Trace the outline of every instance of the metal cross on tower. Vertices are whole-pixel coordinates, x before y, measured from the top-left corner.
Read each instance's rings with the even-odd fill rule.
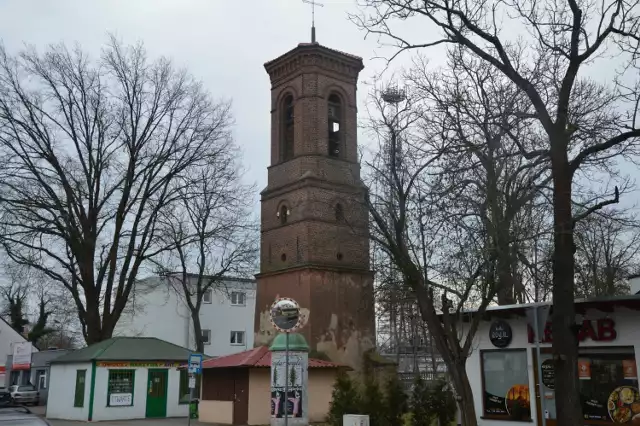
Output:
[[[315,0],[302,0],[303,2],[311,5],[312,9],[312,29],[311,33],[312,43],[316,43],[315,26],[315,6],[324,7],[324,4],[320,3]]]

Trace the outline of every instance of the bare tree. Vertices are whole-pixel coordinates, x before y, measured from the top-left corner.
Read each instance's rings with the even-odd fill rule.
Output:
[[[628,294],[629,288],[627,278],[638,269],[640,258],[640,229],[637,220],[630,214],[623,211],[611,209],[605,209],[596,214],[589,217],[577,224],[575,231],[576,250],[576,292],[578,296],[585,297],[610,296]]]
[[[109,338],[134,288],[136,277],[147,261],[168,248],[158,237],[158,219],[163,211],[172,209],[181,196],[183,177],[208,165],[230,138],[230,104],[225,102],[214,102],[200,84],[184,71],[177,71],[167,59],[148,61],[143,45],[123,46],[112,36],[99,61],[93,61],[78,47],[71,51],[62,45],[50,47],[43,55],[30,48],[13,57],[0,47],[0,242],[12,261],[41,271],[64,288],[73,298],[85,340],[90,344]]]
[[[458,51],[450,53],[448,68],[430,74],[420,62],[408,77],[412,88],[412,99],[394,108],[374,99],[378,115],[372,123],[381,143],[374,161],[369,164],[375,182],[369,196],[369,205],[373,223],[373,239],[388,255],[402,277],[401,291],[391,287],[391,292],[411,295],[450,374],[460,401],[463,422],[466,426],[477,423],[471,389],[466,370],[466,361],[472,349],[472,342],[484,311],[496,298],[504,303],[511,303],[524,291],[517,271],[518,251],[534,236],[522,221],[523,209],[538,199],[550,177],[547,163],[537,158],[528,160],[516,154],[521,147],[535,147],[539,140],[529,130],[527,115],[521,115],[523,98],[498,74],[489,67]],[[461,320],[469,308],[477,308],[477,313],[471,317],[467,335],[462,333]]]
[[[523,149],[521,154],[526,158],[546,155],[551,162],[554,236],[553,271],[553,315],[554,341],[553,346],[557,388],[557,419],[559,424],[574,425],[583,421],[579,399],[577,369],[578,343],[574,304],[575,276],[573,229],[576,222],[602,207],[618,201],[618,190],[609,198],[603,197],[583,210],[573,213],[572,188],[574,176],[585,164],[603,161],[619,154],[632,154],[640,134],[637,73],[639,66],[640,21],[638,1],[604,0],[598,3],[573,0],[562,2],[511,1],[493,0],[476,2],[431,0],[363,0],[364,14],[353,19],[369,33],[377,35],[397,47],[396,55],[403,51],[440,45],[456,45],[498,70],[526,95],[533,109],[533,116],[547,139],[544,149],[533,151]],[[623,62],[621,72],[605,85],[585,79],[581,71],[605,52]],[[435,39],[409,40],[400,27],[406,20],[416,17],[432,25],[426,32]],[[507,34],[501,26],[507,16],[512,27]],[[529,40],[524,40],[518,30],[528,31]]]
[[[257,222],[251,214],[254,187],[242,183],[243,174],[239,164],[239,153],[232,143],[222,147],[213,161],[205,168],[189,175],[179,191],[179,200],[174,210],[165,212],[161,221],[162,232],[161,237],[165,245],[174,247],[155,260],[159,274],[167,279],[170,291],[175,292],[189,310],[193,325],[196,351],[204,352],[200,311],[206,294],[216,292],[226,293],[225,278],[230,276],[239,277],[251,276],[255,273],[259,242]]]

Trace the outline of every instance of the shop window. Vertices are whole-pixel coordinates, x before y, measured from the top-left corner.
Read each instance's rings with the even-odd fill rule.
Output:
[[[135,375],[135,370],[109,370],[108,380],[107,401],[107,406],[133,406],[134,383]]]
[[[531,416],[531,401],[529,387],[528,371],[526,350],[515,350],[481,351],[481,363],[483,383],[483,417],[510,420],[529,420]]]
[[[77,370],[76,373],[75,391],[74,400],[74,407],[80,407],[78,408],[84,407],[85,386],[86,382],[86,370]]]
[[[638,381],[635,354],[633,348],[617,348],[605,349],[585,348],[580,350],[578,365],[579,379],[579,388],[581,397],[582,409],[585,419],[601,421],[611,423],[630,423],[634,417],[640,420],[640,395],[638,391]]]
[[[181,369],[180,372],[179,395],[179,404],[185,404],[189,403],[190,399],[189,379],[189,375],[187,369]],[[200,398],[200,391],[201,375],[195,375],[196,379],[195,388],[193,391],[193,398],[195,399]]]

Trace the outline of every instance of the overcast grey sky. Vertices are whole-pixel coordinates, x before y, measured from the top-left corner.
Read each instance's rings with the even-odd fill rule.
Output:
[[[311,8],[300,0],[0,0],[0,38],[9,50],[18,50],[24,43],[33,44],[41,51],[50,43],[65,42],[70,43],[79,42],[85,50],[97,57],[109,31],[113,32],[126,43],[144,42],[151,57],[168,56],[178,65],[186,68],[206,85],[214,96],[232,99],[234,115],[236,119],[235,138],[244,151],[244,162],[249,171],[246,180],[257,183],[259,190],[266,186],[266,169],[269,157],[269,111],[270,83],[262,64],[293,48],[300,42],[310,42]],[[373,58],[390,52],[379,49],[376,39],[364,39],[364,33],[348,20],[347,13],[357,13],[356,0],[321,0],[325,5],[316,9],[317,40],[324,45],[363,57],[366,67],[361,76],[359,96],[360,119],[366,118],[365,103],[373,76],[386,67],[383,60]],[[422,39],[431,35],[425,21],[418,19],[402,25],[403,34],[411,33]],[[442,50],[431,49],[425,52],[429,54],[432,66],[442,64]],[[409,64],[411,55],[406,54],[392,64],[395,69]],[[624,203],[635,204],[635,195]],[[367,143],[361,131],[360,144]]]
[[[236,121],[235,138],[244,151],[245,164],[249,169],[247,180],[256,182],[261,190],[266,184],[266,169],[269,157],[270,83],[262,64],[294,48],[298,43],[310,41],[311,7],[300,0],[14,0],[0,0],[0,38],[9,50],[18,50],[24,43],[33,44],[41,51],[50,43],[64,42],[69,43],[80,42],[84,49],[97,57],[109,31],[113,32],[126,43],[144,42],[151,57],[164,55],[173,59],[177,65],[183,66],[203,82],[215,97],[232,98]],[[324,7],[316,7],[317,38],[322,44],[364,57],[366,67],[361,80],[369,80],[386,65],[380,60],[370,60],[376,53],[376,40],[364,40],[364,35],[347,19],[347,13],[356,11],[354,0],[324,0]],[[359,99],[362,112],[368,89],[362,83]]]

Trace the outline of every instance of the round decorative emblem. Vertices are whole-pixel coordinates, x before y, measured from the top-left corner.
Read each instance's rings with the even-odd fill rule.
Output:
[[[300,314],[300,306],[296,301],[290,298],[279,298],[272,304],[270,312],[270,318],[274,328],[282,332],[292,332],[301,327],[302,318]]]
[[[495,320],[491,325],[489,333],[490,340],[492,344],[496,347],[501,348],[505,348],[511,343],[512,339],[512,330],[510,326],[506,321],[500,320]]]

